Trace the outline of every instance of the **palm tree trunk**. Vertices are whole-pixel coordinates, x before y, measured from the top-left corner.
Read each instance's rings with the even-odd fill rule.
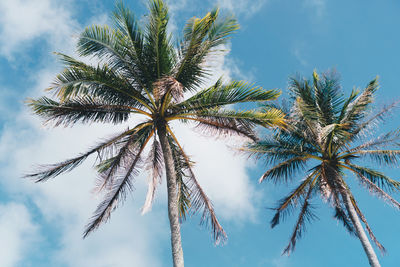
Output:
[[[341,193],[345,205],[351,220],[352,221],[356,231],[358,237],[363,246],[364,250],[367,255],[370,265],[370,266],[375,267],[379,267],[381,266],[376,255],[360,221],[357,213],[351,201],[349,193],[345,192]]]
[[[168,193],[168,212],[170,224],[171,236],[171,240],[173,263],[173,267],[184,267],[183,248],[182,250],[180,227],[177,190],[176,177],[174,163],[170,146],[168,142],[166,129],[163,125],[157,128],[161,146],[163,152],[166,172],[166,176]]]

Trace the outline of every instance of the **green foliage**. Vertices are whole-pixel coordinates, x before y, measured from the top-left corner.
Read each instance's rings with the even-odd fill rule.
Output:
[[[291,92],[292,99],[287,118],[287,127],[277,129],[270,139],[249,143],[245,151],[258,159],[262,159],[273,166],[261,176],[260,181],[270,181],[277,183],[294,181],[298,174],[306,172],[306,178],[287,196],[280,201],[275,209],[276,213],[270,223],[273,228],[300,205],[300,213],[288,245],[283,252],[289,254],[294,250],[297,239],[301,237],[305,227],[305,222],[315,218],[310,207],[312,197],[318,194],[334,209],[334,218],[342,222],[344,227],[351,233],[355,235],[353,222],[344,204],[343,195],[350,194],[355,210],[367,229],[368,233],[379,249],[384,251],[384,247],[378,242],[367,222],[357,205],[344,178],[347,171],[371,192],[400,209],[400,204],[388,194],[400,191],[400,182],[393,180],[379,171],[361,165],[360,160],[367,159],[379,165],[397,166],[400,159],[399,140],[399,130],[389,132],[381,136],[372,139],[366,130],[383,119],[397,103],[392,104],[369,116],[375,93],[378,88],[377,78],[373,80],[361,91],[354,89],[346,99],[341,91],[338,76],[332,72],[319,75],[314,71],[311,81],[301,78],[291,78],[289,88]]]

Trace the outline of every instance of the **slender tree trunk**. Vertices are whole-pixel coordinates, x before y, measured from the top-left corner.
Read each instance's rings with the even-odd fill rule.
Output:
[[[170,224],[171,236],[171,240],[173,263],[173,267],[184,267],[183,248],[182,250],[180,227],[179,217],[178,202],[177,188],[176,179],[176,175],[172,153],[167,137],[166,129],[163,125],[158,128],[158,134],[164,157],[165,164],[167,185],[168,191],[168,212]]]
[[[368,238],[360,221],[357,213],[351,201],[350,196],[347,192],[341,192],[344,202],[344,203],[349,214],[351,221],[352,221],[356,231],[358,237],[363,246],[364,250],[367,255],[370,265],[370,266],[375,267],[379,267],[381,266],[376,255],[374,250]]]

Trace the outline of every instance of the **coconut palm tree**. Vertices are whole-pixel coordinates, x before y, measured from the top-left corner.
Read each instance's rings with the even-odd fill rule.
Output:
[[[97,122],[118,124],[126,122],[132,117],[136,118],[134,125],[128,125],[128,129],[109,138],[76,157],[56,164],[44,166],[34,173],[28,175],[39,183],[74,169],[92,154],[98,154],[96,168],[99,174],[98,190],[106,195],[94,213],[84,232],[85,237],[110,217],[110,213],[125,199],[127,193],[132,189],[134,178],[142,167],[146,167],[152,173],[143,210],[143,214],[150,209],[157,186],[165,169],[168,192],[168,213],[170,222],[172,251],[174,266],[184,266],[180,229],[180,223],[188,213],[202,212],[201,221],[211,226],[214,240],[219,243],[226,235],[216,216],[211,202],[199,184],[192,170],[192,163],[183,150],[171,127],[171,122],[176,120],[186,123],[193,122],[203,130],[224,135],[235,134],[256,140],[252,127],[256,124],[267,126],[282,124],[284,115],[278,109],[270,109],[265,113],[248,110],[238,111],[221,108],[226,105],[248,102],[262,102],[277,98],[280,93],[275,90],[266,90],[241,81],[235,81],[225,84],[220,79],[211,87],[199,90],[212,73],[207,64],[209,58],[221,52],[221,47],[238,27],[236,20],[230,17],[221,18],[217,8],[201,18],[191,18],[184,28],[182,39],[176,45],[168,31],[168,10],[163,0],[150,0],[146,25],[139,25],[137,18],[122,4],[118,5],[113,15],[114,27],[94,25],[85,29],[79,37],[77,48],[80,57],[91,56],[98,64],[90,64],[63,54],[59,55],[66,68],[61,72],[48,90],[54,94],[55,99],[44,97],[29,101],[30,106],[36,114],[57,126]]]
[[[272,167],[262,175],[259,182],[270,181],[274,183],[293,182],[299,173],[305,173],[304,177],[290,194],[280,200],[275,208],[275,214],[271,222],[271,227],[275,227],[299,206],[300,212],[289,242],[283,253],[290,254],[294,249],[297,241],[302,235],[305,229],[305,224],[316,217],[313,211],[311,203],[312,197],[318,195],[334,209],[334,217],[343,223],[346,229],[360,240],[369,260],[370,266],[380,266],[376,255],[363,228],[363,223],[371,239],[382,252],[385,250],[375,237],[369,225],[348,185],[347,179],[354,178],[372,193],[393,204],[396,208],[400,208],[400,204],[388,194],[400,190],[400,182],[393,180],[379,171],[379,167],[374,169],[363,164],[366,159],[379,165],[397,165],[400,158],[400,151],[398,147],[400,139],[400,131],[392,131],[378,137],[370,136],[371,128],[387,114],[396,104],[393,104],[372,115],[368,115],[378,84],[377,79],[372,80],[363,91],[353,90],[349,97],[345,98],[341,92],[338,77],[334,72],[323,74],[321,78],[314,71],[312,81],[296,78],[291,78],[289,87],[292,99],[287,112],[288,127],[278,129],[271,137],[261,141],[249,144],[246,150],[257,158],[266,160]]]

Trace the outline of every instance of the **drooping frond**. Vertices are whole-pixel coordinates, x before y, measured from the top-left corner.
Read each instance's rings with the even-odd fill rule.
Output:
[[[380,188],[389,192],[396,192],[400,191],[400,182],[394,180],[380,172],[369,168],[353,164],[348,162],[347,165],[352,169],[369,180]]]
[[[312,211],[312,207],[309,201],[310,201],[311,192],[312,192],[314,187],[310,186],[306,195],[304,198],[301,210],[298,219],[296,223],[288,245],[287,246],[284,250],[282,254],[285,254],[289,255],[295,248],[296,243],[299,238],[301,238],[305,230],[305,225],[306,223],[316,219],[317,217]]]
[[[319,175],[317,168],[315,171],[310,174],[301,182],[299,186],[292,191],[289,195],[284,198],[280,200],[278,206],[274,209],[276,212],[273,218],[270,223],[272,228],[273,228],[277,225],[291,213],[292,213],[302,199],[304,199],[308,193],[307,188],[313,187],[313,185],[320,175]]]
[[[370,191],[372,193],[373,193],[382,198],[397,208],[400,209],[400,203],[397,201],[382,189],[376,184],[371,181],[370,179],[366,178],[363,174],[352,167],[348,168],[348,169],[355,173],[358,178],[360,179],[361,183],[367,187]],[[386,181],[389,185],[391,183],[387,181]],[[393,181],[391,181],[392,183],[393,185]]]
[[[69,126],[79,122],[85,123],[100,122],[110,122],[116,124],[123,122],[127,120],[131,112],[135,112],[134,109],[128,106],[116,105],[105,103],[100,99],[94,99],[88,96],[84,97],[76,97],[70,100],[64,101],[60,103],[49,98],[43,97],[36,100],[30,99],[28,101],[28,105],[32,108],[33,112],[42,117],[46,120],[45,123],[52,122],[56,126],[62,125]]]
[[[171,145],[178,149],[184,160],[187,173],[187,179],[186,184],[190,191],[190,199],[191,209],[193,213],[197,213],[198,211],[202,210],[201,223],[211,227],[213,235],[213,238],[217,244],[221,242],[224,242],[226,238],[226,234],[219,222],[217,218],[211,201],[205,193],[198,182],[191,167],[189,159],[178,142],[176,138],[170,130],[169,132],[172,138],[169,139]]]
[[[114,183],[114,179],[118,171],[123,168],[125,164],[130,159],[132,152],[132,147],[136,146],[148,135],[152,135],[151,131],[152,127],[151,123],[147,122],[136,125],[137,126],[131,130],[133,130],[132,134],[126,137],[118,143],[118,150],[116,154],[100,162],[96,167],[99,174],[98,185],[98,191],[107,190],[112,187]]]
[[[146,145],[151,138],[154,132],[151,126],[143,128],[137,132],[135,142],[130,143],[129,151],[123,159],[118,169],[118,173],[113,174],[114,178],[112,182],[111,187],[106,194],[104,200],[100,203],[90,221],[85,228],[83,236],[85,237],[98,227],[102,223],[107,222],[110,217],[112,211],[114,211],[120,203],[124,201],[128,192],[133,190],[133,179],[138,173],[137,169],[141,159],[141,154]]]
[[[186,185],[185,181],[187,180],[187,176],[188,162],[186,161],[174,139],[171,135],[168,135],[168,141],[171,148],[174,164],[178,190],[178,199],[179,213],[180,221],[184,221],[189,212],[191,205],[190,190],[188,186]],[[193,164],[190,161],[189,164]]]
[[[142,214],[144,214],[151,210],[152,205],[154,198],[157,185],[161,183],[161,178],[163,171],[163,166],[164,162],[161,147],[156,137],[154,139],[152,147],[147,160],[147,165],[146,169],[151,173],[149,180],[148,189],[146,197],[145,202],[142,208]]]
[[[341,222],[349,234],[357,236],[356,232],[355,231],[354,226],[346,211],[345,212],[345,208],[342,203],[338,202],[334,207],[335,212],[334,217],[336,219]]]
[[[303,158],[305,162],[309,158],[318,158],[318,151],[316,150],[306,142],[305,142],[298,138],[286,138],[291,136],[286,135],[284,130],[280,129],[280,131],[271,138],[266,138],[262,140],[252,143],[247,144],[246,148],[242,150],[246,152],[251,156],[253,156],[257,159],[261,159],[265,160],[267,164],[280,164],[285,161],[289,160],[293,158]]]
[[[87,152],[81,154],[77,157],[55,164],[47,165],[40,166],[38,172],[25,175],[25,177],[35,179],[36,182],[41,182],[46,181],[51,178],[53,178],[65,172],[68,172],[80,165],[86,158],[92,154],[97,153],[100,155],[109,152],[103,150],[109,149],[113,149],[113,146],[115,146],[115,143],[132,133],[132,130],[127,130],[120,134],[116,135],[109,139],[95,146]]]

